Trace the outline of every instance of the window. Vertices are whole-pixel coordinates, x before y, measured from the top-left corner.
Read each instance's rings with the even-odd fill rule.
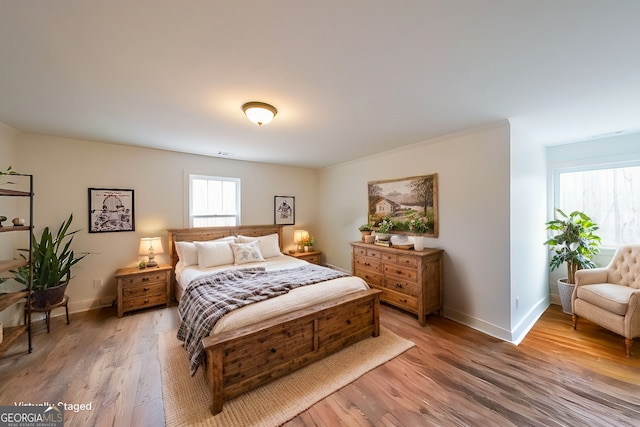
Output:
[[[189,175],[189,218],[191,227],[232,226],[240,225],[240,179],[238,178],[203,176],[204,175]]]
[[[615,248],[622,244],[640,242],[640,161],[614,164],[603,164],[560,169],[555,170],[555,206],[559,208],[568,214],[576,210],[586,213],[600,227],[597,233],[602,239],[602,247]]]

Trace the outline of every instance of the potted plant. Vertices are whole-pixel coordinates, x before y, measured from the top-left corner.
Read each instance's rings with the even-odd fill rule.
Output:
[[[45,227],[38,241],[32,232],[32,272],[33,276],[32,287],[33,292],[32,303],[35,308],[42,308],[59,303],[63,300],[66,288],[71,278],[71,268],[89,254],[87,253],[77,256],[71,248],[74,235],[81,230],[69,231],[74,215],[70,215],[68,219],[60,226],[55,237],[47,226]],[[29,266],[23,266],[14,272],[15,280],[23,284],[28,284],[30,270]],[[21,249],[21,251],[28,251],[28,249]]]
[[[575,272],[580,269],[597,267],[591,258],[598,253],[601,238],[593,233],[600,228],[587,215],[576,210],[567,216],[560,208],[555,210],[559,217],[546,223],[546,229],[555,235],[543,243],[550,247],[554,253],[549,263],[552,272],[566,262],[568,276],[558,280],[558,288],[564,312],[568,314],[572,314],[571,303],[571,295],[575,286]]]
[[[367,224],[364,224],[359,227],[359,231],[361,232],[361,238],[364,243],[365,241],[365,236],[371,235],[373,228],[371,224],[369,223],[365,223]]]
[[[413,238],[414,242],[414,250],[421,251],[424,249],[424,238],[422,234],[426,233],[428,229],[428,225],[427,218],[423,216],[415,216],[410,219],[409,224],[409,230],[415,234]]]
[[[305,252],[313,252],[314,248],[313,247],[314,243],[314,239],[315,238],[311,237],[303,243]]]
[[[393,222],[389,216],[386,216],[380,223],[378,227],[378,231],[376,233],[378,240],[388,240],[390,237],[389,233],[394,226]]]

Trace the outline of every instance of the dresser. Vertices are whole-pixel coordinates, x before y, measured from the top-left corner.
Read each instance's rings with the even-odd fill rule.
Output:
[[[172,267],[168,265],[159,265],[161,266],[142,269],[136,267],[120,269],[116,271],[115,277],[117,281],[117,305],[118,317],[122,317],[123,313],[133,310],[141,309],[158,305],[168,305],[170,301],[170,275]]]
[[[399,249],[358,242],[352,242],[352,264],[353,274],[365,280],[371,287],[382,291],[381,300],[387,303],[417,315],[420,325],[426,325],[426,315],[436,312],[441,315],[443,307],[443,289],[442,258],[443,250],[427,248],[421,251]]]

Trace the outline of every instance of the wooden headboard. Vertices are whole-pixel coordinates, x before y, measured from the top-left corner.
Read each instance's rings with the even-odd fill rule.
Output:
[[[171,266],[175,267],[179,259],[175,247],[175,242],[182,241],[203,241],[212,240],[225,237],[240,235],[254,237],[277,233],[279,237],[279,243],[281,251],[283,250],[282,225],[249,225],[245,226],[206,227],[198,228],[174,229],[167,230],[169,235],[169,250]]]

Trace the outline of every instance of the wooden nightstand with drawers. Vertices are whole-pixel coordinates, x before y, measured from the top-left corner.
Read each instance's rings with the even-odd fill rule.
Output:
[[[170,275],[172,267],[168,265],[159,265],[161,266],[142,269],[136,267],[120,269],[116,271],[115,277],[117,281],[117,301],[118,317],[122,317],[125,312],[161,305],[168,305],[170,301]]]
[[[289,255],[306,261],[315,264],[320,265],[320,257],[322,253],[321,251],[313,251],[309,252],[300,252],[289,254]]]

